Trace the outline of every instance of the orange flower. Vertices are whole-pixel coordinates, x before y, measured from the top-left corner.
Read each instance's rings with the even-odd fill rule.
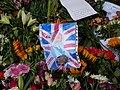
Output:
[[[116,37],[113,38],[112,38],[108,41],[108,45],[112,47],[117,47],[115,46],[120,45],[120,39]]]
[[[84,49],[84,47],[79,45],[78,47],[78,51],[79,53],[83,51],[82,50]]]
[[[13,43],[14,50],[17,55],[18,56],[24,61],[26,58],[27,60],[27,54],[26,54],[24,49],[23,48],[23,44],[17,40],[14,40]]]
[[[31,47],[30,47],[24,51],[28,52],[26,53],[30,53],[33,52],[33,48]]]
[[[36,45],[35,48],[36,52],[38,50],[40,50],[40,45]]]
[[[91,26],[95,25],[100,24],[103,22],[103,19],[99,17],[96,18],[91,20],[90,23]]]
[[[73,74],[82,74],[86,67],[87,67],[87,63],[85,63],[82,59],[81,62],[80,62],[82,66],[81,65],[82,68],[81,69],[79,68],[74,69],[76,68],[70,68],[70,72]]]
[[[81,73],[84,71],[87,66],[87,62],[86,64],[82,59],[81,62],[80,62],[82,66]]]
[[[54,23],[61,24],[67,22],[64,20],[60,20],[60,18],[56,19],[58,20],[54,20]]]
[[[102,18],[98,17],[96,18],[95,19],[96,23],[101,23],[102,22]]]

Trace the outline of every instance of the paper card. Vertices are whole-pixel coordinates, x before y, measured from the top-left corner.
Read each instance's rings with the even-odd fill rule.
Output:
[[[115,60],[119,61],[119,56],[118,55],[119,51],[111,48],[107,46],[108,42],[110,39],[110,38],[105,40],[101,40],[99,41],[103,44],[101,44],[104,49],[106,50],[110,50],[114,53],[115,57],[116,55]]]
[[[116,12],[119,11],[120,11],[120,6],[117,5],[109,2],[104,2],[103,6],[103,10],[107,12],[106,18],[107,17],[111,20],[114,18],[112,17],[117,15]]]
[[[54,70],[64,68],[78,68],[80,67],[78,54],[77,50],[78,52],[78,28],[76,23],[66,23],[62,24],[40,24],[39,26],[40,28],[39,33],[40,41],[41,45],[44,50],[44,54],[48,68],[49,70],[53,70],[54,68]]]
[[[84,0],[60,0],[61,4],[66,8],[73,20],[75,20],[75,21],[80,19],[93,15],[98,13]]]

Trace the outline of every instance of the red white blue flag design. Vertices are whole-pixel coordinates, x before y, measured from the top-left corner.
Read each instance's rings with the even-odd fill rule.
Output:
[[[48,68],[49,70],[53,70],[54,68],[54,70],[59,69],[62,67],[67,68],[78,68],[80,67],[78,53],[77,54],[78,44],[78,28],[76,23],[66,23],[62,24],[40,24],[39,26],[40,28],[39,33],[39,37],[41,45],[44,50],[44,54]],[[62,56],[61,58],[59,57]]]

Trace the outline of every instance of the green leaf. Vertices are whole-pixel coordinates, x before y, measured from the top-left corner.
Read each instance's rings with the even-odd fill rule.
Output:
[[[29,84],[31,83],[35,76],[35,74],[33,74],[27,82],[22,90],[26,90]]]
[[[29,90],[31,90],[31,88],[26,89]]]
[[[118,88],[120,88],[120,82],[118,85]]]
[[[23,80],[22,76],[19,76],[18,79],[18,84],[19,90],[23,90],[24,81]]]
[[[114,84],[118,84],[118,82],[116,78],[114,78],[116,77],[112,78],[112,80]]]
[[[83,44],[83,46],[90,46],[92,44],[90,40],[86,39]]]
[[[120,76],[120,69],[117,67],[114,73],[115,76]]]
[[[105,71],[105,66],[104,65],[100,65],[101,70],[104,71]]]
[[[15,36],[18,37],[18,30],[15,30],[14,33]]]

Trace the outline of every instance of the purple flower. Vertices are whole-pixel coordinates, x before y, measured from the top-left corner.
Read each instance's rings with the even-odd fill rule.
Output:
[[[81,88],[79,89],[81,90],[85,90],[85,88],[83,87]]]
[[[99,86],[107,89],[113,89],[117,88],[117,86],[113,84],[107,83],[100,83]]]
[[[28,73],[30,69],[30,67],[26,64],[19,64],[18,63],[17,68],[19,68],[21,73]]]
[[[22,73],[19,68],[15,67],[11,67],[10,70],[9,75],[12,77],[16,78],[22,74]]]
[[[69,88],[65,88],[65,90],[71,90]]]
[[[61,79],[53,77],[53,79],[54,81],[59,80]]]
[[[8,67],[3,70],[4,71],[5,71],[12,67],[16,67],[18,65],[15,63],[13,64],[12,64]]]
[[[28,3],[32,0],[23,0],[25,4],[26,3]]]
[[[37,64],[40,66],[44,66],[46,63],[43,61],[41,61]]]
[[[18,9],[24,5],[28,4],[31,0],[14,0],[15,7]]]
[[[42,67],[42,70],[48,70],[48,68],[46,62],[42,61],[40,61],[37,65],[38,69],[40,67]]]
[[[40,77],[45,76],[45,73],[44,72],[40,72],[39,75]]]
[[[16,78],[20,75],[24,74],[29,72],[30,68],[27,64],[21,64],[15,65],[17,64],[11,64],[13,65],[9,66],[10,67],[6,69],[5,73],[9,75],[6,76],[10,76]],[[8,71],[8,72],[7,73],[7,71]]]
[[[40,81],[40,85],[43,86],[41,85],[46,85],[48,83],[44,81]]]
[[[22,5],[21,6],[21,1],[19,0],[20,1],[14,0],[14,3],[16,8],[20,8]]]
[[[26,64],[19,64],[17,65],[13,65],[10,67],[9,68],[10,72],[9,70],[9,75],[12,77],[16,78],[20,75],[26,73],[28,73],[30,69],[30,67]]]
[[[31,84],[30,86],[31,90],[37,90],[37,85],[35,84]]]
[[[82,39],[81,37],[78,37],[78,43],[80,43]]]

